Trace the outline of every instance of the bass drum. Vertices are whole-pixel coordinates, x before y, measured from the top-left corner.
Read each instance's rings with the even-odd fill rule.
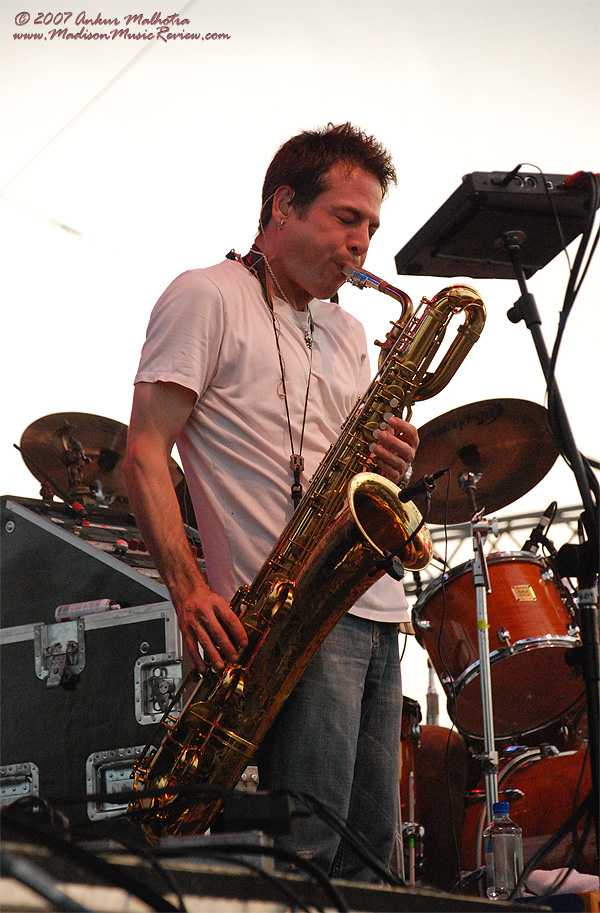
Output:
[[[585,747],[544,757],[541,749],[530,749],[504,763],[498,777],[499,799],[510,803],[510,818],[523,830],[523,857],[525,866],[533,856],[558,830],[591,791],[591,773],[588,754]],[[487,822],[484,780],[478,788],[467,795],[467,809],[463,830],[461,867],[465,870],[474,870],[485,863],[482,835]],[[559,868],[566,865],[573,848],[573,833],[569,835],[542,860],[539,867],[545,869]],[[594,827],[592,823],[581,857],[575,864],[579,872],[593,874],[597,873]],[[584,825],[581,821],[576,828],[577,838],[581,837]]]
[[[490,554],[487,558],[491,589],[487,599],[494,727],[496,738],[512,737],[532,732],[563,719],[582,700],[584,686],[579,668],[567,663],[569,652],[580,643],[573,605],[569,594],[546,561],[528,552]],[[465,736],[481,738],[484,732],[481,690],[476,599],[472,573],[473,562],[469,561],[448,572],[425,589],[413,607],[412,621],[417,639],[425,647],[447,696],[449,715]]]

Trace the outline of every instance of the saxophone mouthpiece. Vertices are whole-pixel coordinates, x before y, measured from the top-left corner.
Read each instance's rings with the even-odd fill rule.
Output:
[[[351,284],[361,289],[367,287],[372,288],[395,299],[402,305],[404,318],[409,318],[412,314],[412,303],[408,295],[375,275],[363,269],[353,268],[350,264],[345,264],[341,268],[347,279]]]
[[[379,290],[381,286],[388,284],[379,278],[363,269],[353,268],[350,264],[342,265],[342,271],[346,276],[348,281],[352,284],[360,288],[369,287]]]

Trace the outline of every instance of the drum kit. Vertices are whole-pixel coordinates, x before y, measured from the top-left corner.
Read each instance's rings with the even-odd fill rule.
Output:
[[[546,475],[559,455],[544,408],[528,401],[499,399],[475,403],[448,412],[419,429],[420,445],[413,466],[413,478],[430,477],[441,467],[449,467],[449,480],[435,501],[430,494],[414,497],[428,524],[471,524],[474,557],[427,585],[413,605],[412,620],[417,641],[424,647],[444,689],[450,717],[469,752],[466,801],[454,824],[463,825],[461,868],[473,871],[482,866],[482,833],[497,797],[511,802],[511,816],[523,829],[525,862],[559,827],[592,788],[585,730],[585,699],[578,611],[570,581],[562,578],[555,563],[556,551],[546,535],[553,515],[544,516],[521,551],[483,554],[483,544],[495,523],[483,519],[483,512],[500,510],[530,490]],[[434,844],[427,840],[427,828],[438,826],[439,817],[427,808],[432,784],[424,785],[418,769],[427,753],[437,756],[439,769],[444,770],[444,746],[450,737],[447,729],[414,725],[415,709],[410,702],[406,711],[411,719],[402,746],[401,802],[403,815],[409,812],[409,833],[424,836],[416,822],[425,823],[425,875],[447,868],[447,861],[426,859]],[[596,873],[593,825],[579,861],[580,870]],[[567,837],[540,867],[565,865],[574,839]],[[436,799],[446,788],[442,779]],[[541,543],[548,554],[537,555]],[[457,865],[449,875],[456,881]]]

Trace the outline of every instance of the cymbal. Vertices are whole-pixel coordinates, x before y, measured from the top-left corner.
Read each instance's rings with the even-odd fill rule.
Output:
[[[70,501],[78,500],[88,507],[93,505],[129,511],[129,501],[122,466],[126,450],[128,426],[106,417],[78,412],[62,412],[48,415],[36,420],[26,428],[21,437],[20,448],[26,466],[41,483],[60,497],[67,496]],[[184,496],[185,482],[183,473],[174,459],[169,458],[169,471],[181,505]]]
[[[457,524],[469,522],[474,514],[469,496],[459,486],[459,477],[462,472],[482,473],[474,492],[478,509],[490,514],[516,501],[541,481],[556,461],[559,451],[550,430],[547,409],[533,402],[514,399],[492,399],[466,405],[441,415],[419,429],[420,443],[413,466],[412,482],[446,468],[451,469],[447,510],[446,505],[447,476],[438,480],[425,521],[432,524]],[[423,514],[427,508],[424,496],[418,496],[414,500]]]

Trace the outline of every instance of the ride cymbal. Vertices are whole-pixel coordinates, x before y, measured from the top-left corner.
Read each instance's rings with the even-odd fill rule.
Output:
[[[486,514],[493,513],[517,500],[529,491],[543,479],[556,460],[559,450],[550,430],[547,409],[533,402],[514,399],[492,399],[459,407],[434,419],[419,429],[420,443],[413,466],[413,483],[422,477],[446,468],[450,469],[448,503],[446,509],[446,477],[440,478],[425,521],[432,524],[457,524],[469,522],[474,514],[468,493],[459,486],[460,473],[482,474],[475,487],[476,506]],[[421,512],[426,513],[425,496],[417,496],[414,501]]]

